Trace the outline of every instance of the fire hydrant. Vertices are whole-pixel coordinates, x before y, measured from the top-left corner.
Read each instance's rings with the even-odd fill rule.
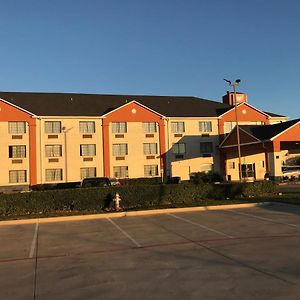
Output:
[[[116,193],[115,197],[113,199],[114,204],[116,212],[117,210],[118,212],[121,208],[120,207],[120,201],[122,200],[119,194],[120,193]]]

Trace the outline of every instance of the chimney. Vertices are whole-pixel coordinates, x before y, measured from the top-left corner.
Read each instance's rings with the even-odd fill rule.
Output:
[[[227,94],[223,96],[223,102],[224,104],[235,105],[234,93],[232,92],[227,91]],[[236,92],[236,98],[237,104],[244,102],[247,103],[247,94],[243,93]]]

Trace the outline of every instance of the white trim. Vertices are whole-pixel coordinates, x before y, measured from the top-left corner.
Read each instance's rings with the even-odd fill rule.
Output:
[[[260,110],[246,102],[241,102],[243,103],[239,103],[238,102],[237,107],[244,105],[245,105],[257,111],[258,112],[259,112],[267,117],[268,120],[270,116],[264,112]],[[223,117],[224,115],[228,113],[232,110],[236,108],[235,107],[233,104],[233,107],[225,112],[218,117]]]
[[[269,139],[271,140],[269,141],[272,141],[279,136],[289,130],[295,126],[299,124],[300,120],[299,121],[289,127],[283,131],[282,131],[273,137]],[[275,125],[277,124],[272,124]],[[272,126],[271,124],[270,126]]]
[[[240,144],[240,146],[249,145],[262,143],[262,141],[258,141],[256,142],[246,143]],[[220,147],[222,148],[229,148],[239,146],[237,144],[233,144],[234,145],[225,146]]]
[[[223,144],[229,137],[233,133],[234,129],[236,129],[236,126],[232,129],[232,131],[225,137],[225,139],[220,143],[219,148],[221,148]],[[258,141],[261,142],[261,140],[260,140],[251,134],[241,128],[241,126],[243,126],[243,125],[239,125],[239,129],[241,130],[249,136],[253,137],[256,140]],[[231,146],[224,146],[224,149],[225,147],[231,147]],[[248,125],[245,125],[245,126],[248,126]],[[256,125],[253,125],[253,126],[256,126]],[[257,126],[260,126],[260,125],[257,125]],[[261,126],[264,126],[264,125],[261,125]],[[249,143],[246,143],[246,144],[249,144]],[[253,142],[256,143],[256,142]],[[245,145],[245,144],[242,144]],[[251,126],[251,125],[250,126]]]
[[[37,116],[34,118],[45,119],[79,119],[77,120],[84,119],[103,119],[103,117],[101,116]]]
[[[35,114],[24,109],[6,100],[2,98],[0,98],[0,101],[2,101],[7,104],[22,111],[28,113],[26,114],[30,114],[32,117],[36,117],[36,116]]]
[[[119,106],[111,111],[101,116],[103,118],[124,107],[133,103],[134,103],[155,114],[161,117],[162,118],[163,118],[167,117],[157,112],[146,106],[135,100],[133,100],[131,101],[120,106]]]

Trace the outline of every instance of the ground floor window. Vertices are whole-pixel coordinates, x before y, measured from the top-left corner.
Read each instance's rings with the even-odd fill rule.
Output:
[[[241,172],[242,178],[249,178],[249,177],[253,178],[254,177],[255,179],[255,164],[249,163],[251,164],[242,164],[241,167]]]
[[[202,164],[200,167],[200,171],[203,172],[207,172],[205,173],[213,171],[213,164]]]
[[[145,177],[154,176],[158,176],[158,165],[145,165],[144,168],[144,175]]]
[[[23,183],[27,182],[26,170],[11,170],[13,171],[9,171],[9,183]]]
[[[96,177],[96,168],[94,167],[87,167],[85,168],[80,168],[80,175],[81,179],[83,179],[89,177]]]
[[[115,166],[117,167],[113,167],[113,174],[115,178],[123,178],[128,177],[128,166]]]
[[[62,169],[46,169],[46,181],[61,181],[62,179]]]

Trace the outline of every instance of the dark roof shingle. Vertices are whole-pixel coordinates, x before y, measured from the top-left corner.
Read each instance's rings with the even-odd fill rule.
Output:
[[[101,116],[112,110],[133,100],[134,100],[165,116],[172,117],[196,117],[200,116],[207,117],[216,117],[228,110],[232,108],[232,106],[219,102],[193,97],[163,96],[127,95],[109,95],[87,94],[63,93],[40,93],[18,92],[0,92],[0,98],[1,98],[38,116]]]
[[[289,128],[300,121],[300,119],[294,119],[296,120],[292,120],[284,122],[271,125],[240,125],[239,127],[253,136],[262,141],[267,140],[269,140],[285,130]]]

